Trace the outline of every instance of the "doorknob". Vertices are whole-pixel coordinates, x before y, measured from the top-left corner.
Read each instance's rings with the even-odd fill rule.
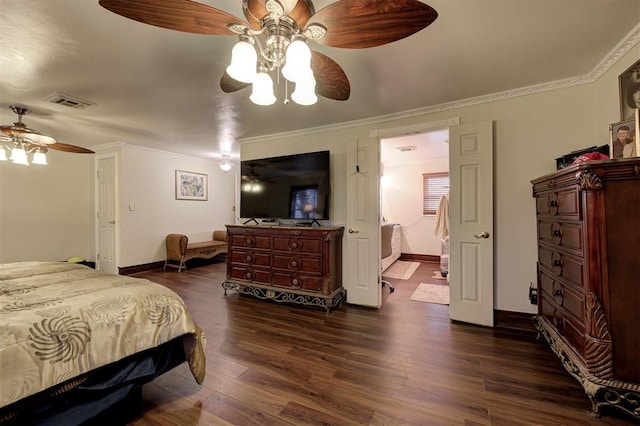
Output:
[[[357,233],[359,233],[359,230],[358,229],[350,228],[349,228],[348,232],[352,234]]]
[[[484,231],[478,234],[475,234],[474,237],[478,239],[484,239],[489,238],[489,233],[486,231]]]

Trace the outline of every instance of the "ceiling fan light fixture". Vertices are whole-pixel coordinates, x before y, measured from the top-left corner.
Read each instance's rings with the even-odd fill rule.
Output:
[[[276,100],[273,89],[273,81],[270,76],[265,70],[261,70],[256,76],[253,82],[252,92],[250,99],[254,104],[265,106],[274,104]]]
[[[220,169],[224,171],[224,172],[228,172],[233,166],[233,162],[232,164],[229,160],[229,155],[225,154],[223,156],[223,160],[219,165]]]
[[[175,0],[160,2],[152,0],[99,0],[100,5],[114,13],[141,23],[183,32],[212,35],[238,35],[240,40],[233,48],[231,61],[220,81],[221,88],[226,94],[249,87],[256,73],[256,65],[265,64],[270,72],[286,70],[284,76],[286,80],[298,84],[305,69],[310,68],[319,81],[318,94],[326,98],[342,101],[349,100],[350,84],[344,70],[333,60],[316,50],[309,50],[305,43],[309,40],[323,46],[356,49],[363,49],[395,42],[420,31],[432,23],[439,16],[435,10],[420,0],[347,0],[335,1],[316,12],[313,0],[242,0],[242,8],[246,21],[217,8],[192,0]],[[304,104],[315,103],[315,93],[307,95]],[[297,50],[302,53],[298,58]],[[281,82],[278,74],[276,81]],[[284,103],[288,102],[286,95]],[[309,51],[311,58],[308,62]]]
[[[257,51],[253,45],[253,40],[247,36],[241,35],[239,40],[234,46],[232,50],[232,59],[230,64],[226,69],[227,74],[237,81],[248,83],[252,83],[256,76]]]

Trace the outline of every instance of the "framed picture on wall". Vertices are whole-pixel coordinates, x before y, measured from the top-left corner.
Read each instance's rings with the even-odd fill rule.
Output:
[[[619,92],[621,116],[621,121],[629,120],[634,118],[634,111],[637,111],[640,107],[640,60],[639,60],[619,76]]]
[[[640,109],[635,109],[633,118],[610,124],[609,128],[610,136],[610,158],[614,159],[629,158],[640,156],[640,141],[638,137],[640,124]]]
[[[208,197],[208,176],[205,174],[176,170],[175,173],[175,198],[178,200],[186,200],[207,201]]]

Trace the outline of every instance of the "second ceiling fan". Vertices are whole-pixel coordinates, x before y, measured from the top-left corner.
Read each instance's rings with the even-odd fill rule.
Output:
[[[439,16],[433,8],[417,0],[345,0],[337,1],[316,12],[312,0],[243,0],[243,10],[246,21],[216,8],[189,0],[98,0],[101,6],[119,15],[142,23],[184,32],[212,35],[238,35],[241,41],[234,47],[232,63],[220,80],[222,91],[229,93],[254,85],[252,100],[257,103],[254,97],[260,79],[275,69],[282,69],[283,76],[296,84],[296,90],[310,79],[318,95],[331,99],[343,101],[350,97],[349,80],[340,65],[322,53],[305,47],[308,41],[331,47],[360,49],[388,44],[416,33],[432,23]],[[313,74],[309,77],[300,67],[298,59],[292,60],[288,48],[294,45],[303,51],[302,62],[306,61]],[[253,55],[255,63],[243,66],[249,72],[247,76],[235,61],[236,50],[245,55]],[[301,95],[298,102],[293,92],[292,97],[298,103],[309,104],[306,95],[316,95],[308,92]],[[273,103],[275,98],[262,101]]]

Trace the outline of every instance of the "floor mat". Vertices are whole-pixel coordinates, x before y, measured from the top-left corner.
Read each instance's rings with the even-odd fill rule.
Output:
[[[424,302],[429,303],[443,304],[448,305],[449,303],[449,286],[443,285],[429,284],[421,283],[414,292],[409,300]]]
[[[416,270],[420,264],[419,262],[413,262],[403,261],[397,260],[387,269],[382,273],[383,278],[401,279],[406,280],[410,278]]]

